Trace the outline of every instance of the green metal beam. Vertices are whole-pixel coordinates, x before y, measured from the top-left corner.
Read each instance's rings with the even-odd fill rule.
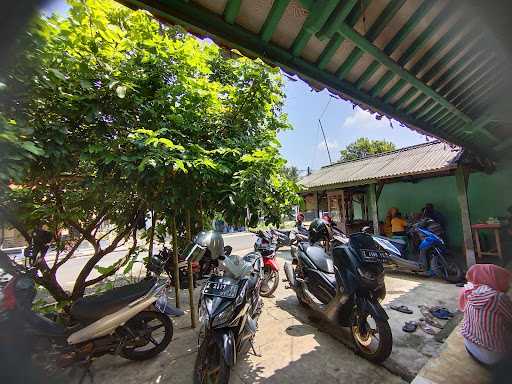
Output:
[[[432,59],[436,55],[459,34],[461,29],[465,27],[467,23],[465,19],[461,19],[444,34],[423,56],[410,70],[413,75],[417,75]],[[400,81],[392,87],[388,93],[384,95],[384,100],[387,102],[393,98],[395,94],[399,92],[403,87],[407,83],[404,81]]]
[[[445,97],[453,90],[457,88],[466,82],[473,74],[494,61],[495,60],[494,55],[490,54],[478,61],[477,65],[469,65],[459,72],[456,77],[447,82],[439,90],[438,88],[438,93]]]
[[[359,20],[364,14],[366,10],[372,1],[373,0],[359,0],[356,5],[349,14],[345,21],[346,24],[353,27]]]
[[[370,92],[373,96],[377,96],[382,90],[389,81],[394,77],[394,73],[390,70],[388,70],[378,81],[372,88]]]
[[[271,38],[285,10],[290,2],[290,0],[275,0],[269,13],[260,31],[260,36],[263,41],[268,42]]]
[[[394,106],[398,109],[402,109],[402,107],[405,103],[413,98],[419,91],[415,88],[411,86],[397,101]]]
[[[442,109],[439,114],[431,119],[430,122],[431,125],[439,125],[437,124],[445,119],[443,118],[445,118],[450,115],[451,112],[445,109]]]
[[[402,28],[397,33],[389,43],[385,46],[383,52],[390,56],[396,49],[429,11],[436,2],[435,0],[425,0],[417,9]],[[366,83],[377,70],[380,65],[375,59],[367,68],[356,82],[356,87],[359,89]]]
[[[421,78],[423,82],[428,83],[445,68],[448,68],[449,63],[462,52],[467,49],[468,46],[473,44],[465,38],[459,41],[439,60],[424,74]],[[476,39],[472,41],[475,42],[474,45],[478,45],[481,41],[480,39]],[[473,34],[473,32],[468,35],[469,40]]]
[[[455,63],[452,65],[437,79],[434,82],[431,86],[431,88],[437,91],[442,87],[448,82],[458,77],[461,72],[466,70],[470,67],[475,63],[479,63],[483,55],[485,57],[485,50],[480,50],[478,46],[473,46]]]
[[[323,25],[324,25],[335,8],[338,4],[339,0],[318,0],[310,12],[292,45],[291,51],[293,56],[299,56],[311,37],[313,35],[318,32]]]
[[[343,42],[345,40],[344,37],[337,33],[329,40],[327,45],[320,55],[317,61],[317,65],[319,69],[324,69],[327,64],[331,59],[334,55],[337,50]]]
[[[428,123],[434,125],[433,122],[438,119],[446,113],[450,113],[446,109],[439,105],[437,107],[433,109],[431,114],[427,117],[425,119],[426,122],[430,122]],[[435,113],[434,111],[435,109]]]
[[[348,16],[358,1],[359,0],[348,0],[344,1],[339,1],[339,3],[326,22],[317,34],[317,37],[322,40],[329,39],[335,34],[339,24],[345,21]]]
[[[457,103],[462,108],[467,109],[469,105],[474,101],[470,99],[476,99],[480,101],[486,100],[483,98],[483,94],[494,89],[496,84],[499,80],[501,74],[495,74],[492,79],[486,78],[488,79],[482,79],[479,84],[475,84],[471,91],[464,95]],[[469,103],[466,103],[468,101],[469,99]]]
[[[406,114],[410,114],[411,113],[419,106],[424,102],[426,101],[427,97],[425,94],[420,94],[406,107],[404,111]]]
[[[455,97],[451,97],[450,99],[454,105],[458,105],[462,104],[469,98],[473,95],[478,95],[476,92],[477,89],[484,88],[489,84],[489,79],[488,75],[494,76],[497,72],[492,72],[484,71],[486,72],[477,77],[471,78],[469,83],[469,87],[461,93],[457,93]]]
[[[434,44],[413,66],[410,71],[415,75],[419,73],[430,61],[459,35],[461,30],[467,28],[468,23],[466,19],[462,18],[449,28],[447,32],[437,41]],[[469,33],[468,36],[461,38],[464,40],[470,37],[473,34]]]
[[[429,40],[438,30],[449,18],[452,13],[454,6],[452,1],[438,14],[430,24],[414,41],[402,55],[398,60],[398,65],[403,68],[412,58]],[[398,92],[401,86],[402,86],[406,83],[402,82],[394,85],[396,86],[393,88],[394,93]],[[395,94],[388,95],[388,101],[393,95]],[[387,83],[383,85],[384,87]]]
[[[458,115],[465,121],[470,121],[471,119],[458,110],[454,106],[409,72],[395,63],[395,62],[353,29],[343,22],[340,28],[340,33],[350,40],[362,50],[371,55],[403,80],[408,82],[419,90],[426,94],[440,104],[451,110]]]
[[[454,103],[462,97],[467,91],[472,89],[474,85],[482,81],[485,81],[488,75],[494,73],[499,65],[491,65],[489,66],[485,65],[472,74],[469,78],[456,88],[451,90],[446,94],[446,98],[454,101]]]
[[[438,30],[442,25],[448,21],[452,14],[455,8],[455,2],[449,2],[447,6],[443,9],[440,12],[421,34],[414,41],[408,48],[398,61],[399,66],[403,66],[409,62],[412,58],[431,38]]]
[[[498,143],[499,141],[494,135],[484,127],[495,120],[489,115],[483,115],[477,119],[472,122],[465,124],[463,128],[464,131],[469,131],[473,133],[477,132],[483,135],[495,143]]]
[[[387,24],[401,7],[406,0],[391,0],[378,17],[369,30],[365,35],[369,42],[373,42],[380,34]],[[351,69],[360,59],[364,52],[357,47],[355,47],[351,52],[348,57],[340,66],[336,72],[336,77],[343,78],[349,73]]]
[[[226,22],[230,24],[234,24],[234,22],[239,13],[241,4],[241,0],[228,0],[228,1],[224,9],[224,18]]]

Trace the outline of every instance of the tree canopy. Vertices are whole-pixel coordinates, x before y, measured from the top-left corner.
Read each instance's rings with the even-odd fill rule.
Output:
[[[396,147],[394,143],[384,140],[372,140],[365,137],[361,137],[354,142],[346,146],[346,148],[340,151],[340,161],[348,161],[360,159],[366,157],[370,155],[382,153],[392,151],[396,149]]]
[[[199,213],[193,217],[211,216],[220,211],[231,223],[243,222],[248,210],[254,219],[263,216],[269,222],[278,222],[282,214],[297,202],[298,186],[282,172],[286,162],[279,154],[278,131],[290,128],[286,116],[281,110],[283,101],[282,78],[277,68],[271,68],[259,60],[251,60],[234,51],[227,52],[212,44],[189,35],[179,28],[162,25],[144,11],[133,11],[112,1],[96,0],[71,0],[68,17],[37,18],[21,43],[16,66],[2,82],[6,84],[1,94],[0,145],[8,150],[0,155],[10,161],[8,171],[1,174],[0,213],[29,240],[31,231],[43,227],[51,231],[62,254],[52,265],[42,265],[40,282],[58,299],[80,297],[86,287],[113,273],[120,265],[96,279],[86,280],[101,258],[132,236],[134,241],[129,256],[136,251],[136,222],[149,211],[165,222],[173,218],[183,223],[185,209]],[[56,270],[71,257],[81,240],[90,241],[96,252],[80,273],[71,296],[62,290],[55,277]],[[100,242],[99,227],[107,222],[113,225],[115,234],[107,247]],[[65,240],[60,235],[62,228],[70,228],[79,235],[71,241]]]

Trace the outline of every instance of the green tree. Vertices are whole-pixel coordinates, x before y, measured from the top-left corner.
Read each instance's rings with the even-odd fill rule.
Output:
[[[289,179],[295,181],[293,182],[298,182],[300,177],[298,167],[294,166],[284,166],[283,168],[283,172],[285,176]]]
[[[346,146],[346,148],[340,151],[341,156],[340,159],[342,161],[348,161],[360,159],[374,154],[378,154],[395,150],[396,146],[391,142],[384,140],[371,140],[365,137],[356,139],[356,141]]]
[[[281,110],[283,99],[281,76],[279,70],[232,52],[229,56],[215,45],[200,41],[178,28],[161,25],[146,12],[130,10],[114,2],[94,0],[72,0],[68,18],[38,18],[22,43],[17,65],[5,80],[7,88],[0,105],[10,126],[30,127],[32,131],[25,141],[10,144],[1,136],[2,144],[23,147],[26,154],[22,176],[15,179],[7,174],[9,181],[0,193],[0,213],[30,241],[32,230],[43,227],[52,232],[57,248],[57,259],[40,265],[38,281],[59,301],[73,300],[83,295],[85,289],[111,275],[130,262],[139,249],[136,236],[137,224],[147,212],[152,212],[160,221],[160,232],[170,230],[172,221],[177,224],[180,240],[186,237],[187,210],[193,212],[193,228],[201,227],[204,217],[212,217],[217,211],[225,214],[231,222],[244,221],[247,210],[274,222],[297,201],[298,186],[283,174],[284,161],[279,154],[278,132],[290,126]],[[65,292],[56,279],[56,272],[72,257],[81,241],[87,241],[94,247],[94,254],[81,270],[71,293]],[[125,258],[108,268],[100,269],[101,276],[89,278],[101,258],[123,244],[130,244],[130,249]],[[63,228],[71,229],[76,235],[69,240],[61,236]],[[108,222],[112,231],[105,233],[100,229]]]

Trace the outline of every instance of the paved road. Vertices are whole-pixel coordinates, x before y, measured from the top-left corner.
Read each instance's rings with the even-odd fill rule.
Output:
[[[70,260],[59,269],[57,276],[58,281],[63,285],[65,289],[70,289],[74,284],[74,282],[80,271],[91,255],[85,255]],[[233,253],[242,254],[252,249],[254,242],[254,235],[248,232],[224,234],[223,236],[225,245],[229,245],[233,247]],[[125,255],[127,251],[125,249],[113,252],[103,258],[98,265],[103,267],[107,267],[113,264]],[[136,275],[139,273],[141,265],[143,264],[139,263],[134,266],[132,273]],[[94,270],[89,277],[92,278],[100,274]]]

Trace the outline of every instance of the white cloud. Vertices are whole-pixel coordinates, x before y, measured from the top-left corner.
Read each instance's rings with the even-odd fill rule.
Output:
[[[338,140],[332,140],[332,141],[328,139],[327,142],[330,151],[340,148],[339,147],[339,143],[336,141]],[[322,139],[317,145],[317,150],[322,151],[326,151],[326,148],[325,143]]]
[[[375,116],[364,110],[356,107],[352,115],[348,116],[343,123],[343,128],[352,128],[364,130],[377,129],[385,127],[389,127],[389,120],[383,116],[381,120],[376,120]]]

